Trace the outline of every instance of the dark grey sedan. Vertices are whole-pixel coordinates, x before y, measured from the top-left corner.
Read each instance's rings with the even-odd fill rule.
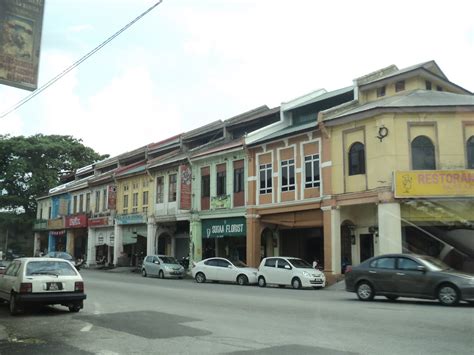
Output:
[[[376,296],[384,296],[393,301],[400,297],[406,297],[430,299],[437,299],[444,305],[450,306],[455,305],[461,300],[474,304],[474,275],[454,270],[439,260],[428,256],[408,254],[388,254],[371,258],[357,266],[347,268],[345,275],[346,292],[356,292],[359,299],[363,301],[370,301]]]

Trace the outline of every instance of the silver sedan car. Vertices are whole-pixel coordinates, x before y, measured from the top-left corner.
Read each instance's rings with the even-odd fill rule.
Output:
[[[162,279],[167,278],[183,278],[185,272],[184,268],[175,258],[171,256],[161,255],[148,255],[144,259],[142,267],[142,277],[153,276],[157,276]]]

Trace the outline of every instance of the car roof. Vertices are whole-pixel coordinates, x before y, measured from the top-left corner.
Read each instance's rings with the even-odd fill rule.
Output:
[[[28,261],[59,261],[63,262],[67,261],[67,260],[60,258],[42,257],[26,257],[22,258],[18,258],[13,260]]]

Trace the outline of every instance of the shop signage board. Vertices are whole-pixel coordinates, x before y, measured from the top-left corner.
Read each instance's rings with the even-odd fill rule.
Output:
[[[202,232],[203,238],[212,238],[235,237],[239,237],[246,236],[246,219],[242,217],[237,217],[235,218],[207,219],[202,220]]]
[[[108,202],[108,207],[106,207],[110,210],[115,210],[116,208],[116,186],[114,185],[109,185],[108,188],[108,199],[107,204]]]
[[[59,218],[55,219],[52,219],[48,220],[47,224],[47,228],[50,230],[59,229],[64,229],[64,222],[63,218]]]
[[[230,195],[223,195],[221,196],[211,197],[211,209],[227,209],[231,208],[231,200]]]
[[[424,170],[422,171],[398,171],[394,173],[394,193],[396,198],[432,197],[469,197],[474,196],[474,170]]]
[[[36,220],[34,223],[33,230],[46,230],[48,225],[47,220]]]
[[[91,228],[92,227],[109,226],[110,225],[109,221],[109,217],[102,217],[100,218],[92,218],[88,219],[88,224]]]
[[[180,166],[181,177],[180,180],[180,210],[191,210],[191,186],[192,176],[191,169],[189,165],[184,164]]]
[[[117,222],[117,224],[122,225],[133,224],[137,224],[146,223],[146,216],[143,214],[128,214],[126,215],[118,215],[115,217]]]
[[[66,228],[86,228],[87,226],[87,217],[84,213],[80,215],[68,216],[66,218]]]
[[[44,8],[44,0],[2,0],[0,3],[0,83],[15,87],[32,91],[36,90],[37,86],[42,27]]]

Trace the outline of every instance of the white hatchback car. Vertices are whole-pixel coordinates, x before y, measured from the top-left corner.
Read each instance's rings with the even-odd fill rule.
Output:
[[[324,273],[319,270],[315,269],[308,263],[304,260],[292,257],[267,257],[262,260],[258,270],[258,283],[260,287],[264,287],[268,284],[273,284],[281,287],[288,286],[292,286],[295,290],[304,287],[323,288],[326,284],[326,279]]]
[[[213,258],[208,258],[193,265],[192,270],[192,275],[198,283],[203,283],[207,280],[215,281],[236,282],[240,285],[255,284],[257,283],[257,269],[249,267],[241,261],[231,261],[224,258],[215,257]]]
[[[86,298],[84,291],[84,283],[82,277],[71,263],[63,259],[51,258],[21,258],[13,260],[5,271],[4,275],[0,275],[0,298],[8,302],[10,306],[10,313],[13,315],[19,312],[25,305],[48,305],[59,304],[68,307],[71,312],[77,312],[83,308],[83,302]]]

